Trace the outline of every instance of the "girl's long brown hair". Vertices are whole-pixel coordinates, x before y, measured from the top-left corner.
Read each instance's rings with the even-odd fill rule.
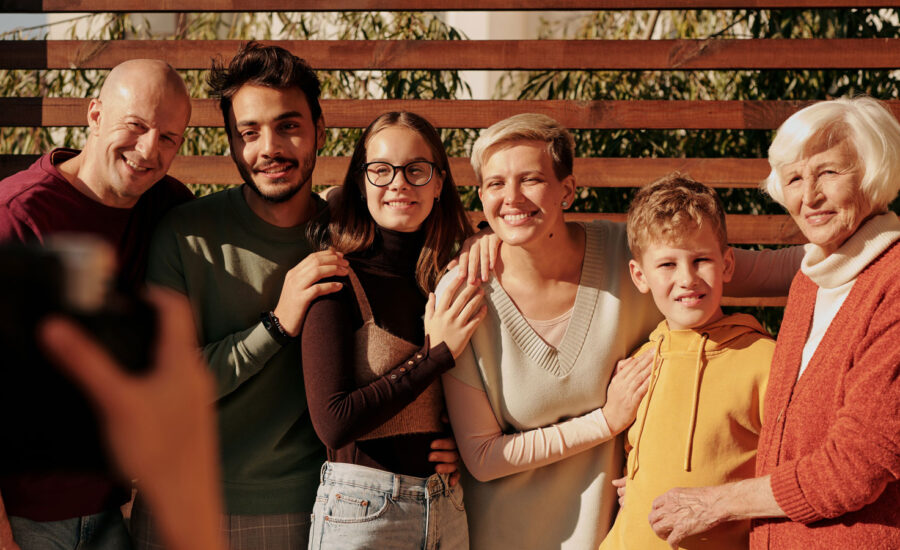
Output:
[[[449,161],[438,133],[428,121],[419,115],[409,112],[388,112],[377,117],[365,130],[356,145],[339,196],[330,206],[330,220],[327,226],[327,236],[323,225],[312,229],[312,237],[324,246],[330,246],[345,254],[367,249],[374,243],[376,223],[369,212],[365,198],[367,184],[364,173],[364,165],[367,155],[366,148],[372,136],[384,129],[391,127],[407,128],[417,133],[429,146],[437,168],[444,177],[439,202],[435,203],[431,212],[424,222],[425,241],[416,266],[416,279],[419,287],[426,293],[434,290],[441,272],[464,239],[472,234],[472,230],[458,195],[449,165]]]

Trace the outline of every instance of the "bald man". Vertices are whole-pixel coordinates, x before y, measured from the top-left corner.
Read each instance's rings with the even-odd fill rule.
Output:
[[[144,280],[149,240],[157,222],[168,209],[193,197],[181,183],[166,174],[182,142],[191,111],[190,96],[180,76],[167,64],[157,60],[130,60],[110,70],[98,97],[91,100],[86,117],[90,132],[82,151],[59,148],[39,158],[31,167],[0,181],[0,242],[43,242],[47,237],[60,232],[91,233],[109,242],[117,252],[123,286],[137,288]],[[127,549],[131,546],[118,507],[129,499],[129,491],[98,466],[95,472],[72,474],[38,472],[0,478],[0,550]],[[86,410],[58,410],[58,433],[79,434],[90,417]],[[101,456],[99,449],[88,449],[84,454]]]

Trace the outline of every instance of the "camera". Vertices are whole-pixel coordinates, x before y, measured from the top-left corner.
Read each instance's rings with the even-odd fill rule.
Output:
[[[0,475],[49,470],[74,471],[105,471],[109,467],[99,433],[98,420],[85,395],[55,367],[42,349],[37,333],[40,322],[49,315],[63,315],[81,325],[125,368],[138,376],[151,366],[157,330],[155,309],[134,292],[117,283],[114,249],[104,241],[89,235],[60,235],[42,245],[0,244],[0,413],[5,420],[1,432]]]

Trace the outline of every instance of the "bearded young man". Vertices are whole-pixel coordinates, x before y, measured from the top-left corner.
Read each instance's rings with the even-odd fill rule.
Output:
[[[214,63],[209,79],[212,95],[219,98],[233,158],[245,184],[202,198],[172,212],[159,227],[152,244],[148,283],[174,289],[191,303],[201,348],[216,380],[225,509],[223,528],[232,549],[306,549],[310,516],[325,454],[310,421],[302,378],[299,333],[308,305],[318,296],[340,290],[340,283],[321,281],[335,275],[347,275],[347,263],[338,252],[314,251],[306,236],[306,224],[315,217],[328,215],[326,203],[310,191],[317,151],[324,143],[325,127],[319,103],[319,80],[305,62],[282,48],[249,43],[228,64]],[[161,548],[150,517],[138,496],[131,520],[136,548]],[[456,462],[458,454],[436,453],[442,462]]]

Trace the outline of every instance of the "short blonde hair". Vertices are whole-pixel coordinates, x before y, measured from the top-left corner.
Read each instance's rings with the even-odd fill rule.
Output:
[[[523,113],[500,121],[483,130],[473,146],[470,161],[480,186],[482,179],[482,167],[489,149],[507,143],[524,140],[545,142],[552,160],[554,172],[559,181],[572,174],[574,157],[574,139],[568,130],[555,120],[545,115],[533,113]]]
[[[673,173],[642,188],[633,199],[629,208],[626,225],[628,242],[633,258],[639,261],[641,255],[651,243],[677,243],[695,231],[703,227],[710,225],[723,251],[727,246],[727,235],[724,208],[716,193],[710,188],[690,178],[677,173]]]
[[[848,139],[859,160],[861,171],[860,190],[875,211],[884,211],[900,190],[900,124],[881,102],[865,95],[854,98],[842,98],[816,103],[795,113],[780,126],[768,150],[768,157],[771,171],[760,187],[781,205],[785,203],[781,173],[785,166],[810,155],[810,147],[821,147],[826,149]]]

